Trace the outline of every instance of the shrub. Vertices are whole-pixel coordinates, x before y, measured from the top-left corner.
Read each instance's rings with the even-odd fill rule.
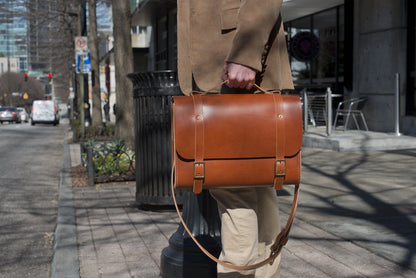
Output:
[[[106,176],[111,177],[120,176],[128,174],[134,174],[135,160],[135,156],[133,151],[129,149],[126,143],[121,139],[114,139],[108,143],[99,143],[94,140],[88,140],[84,147],[93,147],[93,161],[94,173],[98,176]],[[84,151],[83,157],[86,162],[87,158],[86,154]]]

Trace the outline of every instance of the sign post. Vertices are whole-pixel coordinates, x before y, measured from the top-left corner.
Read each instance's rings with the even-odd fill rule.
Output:
[[[79,73],[80,73],[81,65],[81,59],[83,63],[82,70],[83,73],[91,73],[91,56],[89,51],[87,54],[84,54],[76,55],[76,72]]]
[[[84,36],[78,36],[80,37],[75,37],[75,51],[77,55],[87,54],[88,52],[88,37]]]
[[[83,36],[84,37],[75,37],[75,50],[77,57],[76,61],[77,63],[79,59],[80,66],[79,64],[79,73],[80,79],[79,77],[80,91],[80,101],[82,104],[80,108],[81,126],[81,138],[85,138],[85,119],[84,98],[84,78],[83,74],[84,68],[84,57],[78,59],[78,56],[88,54],[88,38]]]

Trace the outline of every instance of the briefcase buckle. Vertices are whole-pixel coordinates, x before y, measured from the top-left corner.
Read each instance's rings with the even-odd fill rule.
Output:
[[[193,167],[194,180],[195,179],[205,179],[205,162],[194,162]],[[202,171],[199,170],[201,169],[198,169],[201,165],[202,167]]]

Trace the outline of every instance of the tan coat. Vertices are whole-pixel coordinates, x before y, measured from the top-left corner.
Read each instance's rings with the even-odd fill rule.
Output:
[[[289,89],[293,87],[284,34],[283,25],[280,15],[282,0],[178,0],[178,70],[180,85],[183,92],[188,95],[196,87],[204,91],[208,90],[220,84],[223,65],[227,62],[233,62],[253,68],[258,72],[256,83],[261,85],[265,90],[282,89]],[[192,77],[195,83],[193,87]]]

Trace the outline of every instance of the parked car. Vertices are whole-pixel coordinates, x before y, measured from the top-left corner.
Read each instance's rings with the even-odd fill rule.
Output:
[[[35,100],[32,105],[31,120],[31,125],[35,125],[37,123],[51,123],[55,125],[59,124],[59,109],[57,104],[56,101],[52,100]]]
[[[29,120],[29,115],[26,110],[25,108],[21,107],[17,107],[17,109],[21,122],[28,122]]]
[[[0,110],[0,121],[1,125],[3,122],[12,122],[19,123],[21,122],[18,113],[17,109],[14,107],[1,107]]]

